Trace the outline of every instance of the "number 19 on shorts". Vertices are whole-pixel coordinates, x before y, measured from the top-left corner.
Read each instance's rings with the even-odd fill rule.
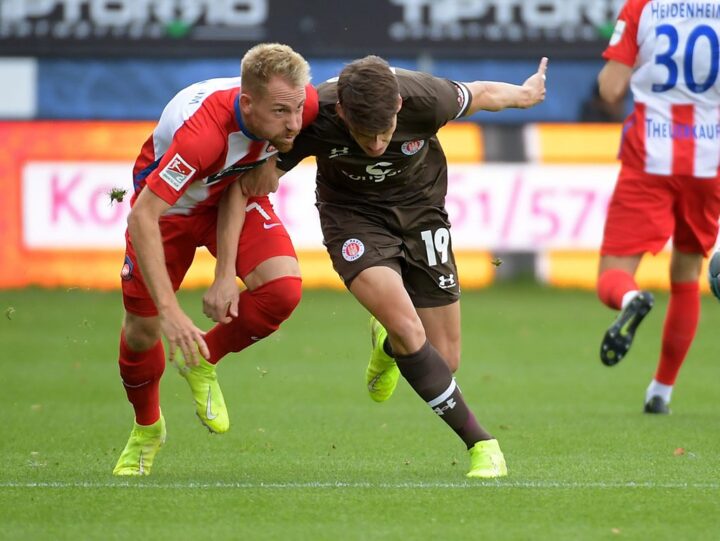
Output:
[[[425,244],[428,264],[432,266],[438,265],[437,256],[440,255],[440,262],[444,264],[448,261],[448,253],[450,241],[450,234],[447,228],[440,228],[435,231],[434,236],[431,230],[426,230],[421,232],[421,237]]]

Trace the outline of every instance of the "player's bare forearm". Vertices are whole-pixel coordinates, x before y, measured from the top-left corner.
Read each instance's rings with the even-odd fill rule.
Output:
[[[238,245],[245,219],[247,198],[242,192],[239,180],[230,185],[225,191],[219,205],[217,227],[217,257],[214,281],[203,296],[203,313],[213,321],[221,323],[229,323],[232,317],[238,317],[239,290],[235,280],[237,263]]]
[[[146,188],[139,196],[128,217],[128,231],[135,250],[141,271],[150,294],[156,306],[161,313],[166,309],[177,307],[177,302],[169,275],[167,271],[159,223],[159,219],[163,211],[170,207]]]
[[[532,75],[521,85],[490,81],[477,81],[469,83],[465,83],[472,95],[472,103],[466,114],[468,116],[482,110],[489,111],[499,111],[509,108],[530,108],[542,102],[545,98],[546,91],[545,84],[548,58],[542,57],[537,72]]]
[[[215,273],[215,278],[222,278],[235,277],[238,245],[240,236],[245,219],[247,198],[242,192],[240,181],[235,181],[225,191],[219,205],[217,229],[217,259]]]
[[[170,206],[147,188],[141,192],[128,217],[128,231],[137,255],[139,265],[149,292],[158,310],[160,318],[161,330],[168,342],[168,359],[172,362],[178,346],[189,365],[196,365],[198,361],[198,351],[204,358],[209,358],[209,351],[203,337],[203,333],[182,310],[176,298],[170,277],[167,271],[162,238],[159,222],[161,216]]]

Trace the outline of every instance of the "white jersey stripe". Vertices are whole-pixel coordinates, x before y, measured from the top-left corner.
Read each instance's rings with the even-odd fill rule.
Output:
[[[710,108],[704,108],[696,107],[695,110],[695,171],[694,175],[698,177],[715,177],[720,163],[720,107]]]
[[[164,155],[170,145],[174,134],[201,106],[205,100],[215,92],[240,87],[241,81],[240,77],[222,78],[211,79],[192,84],[177,93],[166,106],[153,133],[153,139],[155,155],[157,157]]]
[[[667,135],[672,129],[672,122],[671,107],[669,103],[653,103],[652,105],[646,104],[645,126],[641,128],[645,133],[646,163],[646,171],[651,174],[668,175],[672,174],[673,144],[673,139]]]

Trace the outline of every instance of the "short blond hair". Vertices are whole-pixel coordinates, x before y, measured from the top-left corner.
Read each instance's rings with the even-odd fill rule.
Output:
[[[306,60],[289,46],[277,43],[262,43],[253,47],[244,55],[241,65],[241,78],[243,88],[251,92],[264,93],[268,83],[274,76],[279,76],[292,85],[298,87],[305,87],[310,81],[310,67]]]

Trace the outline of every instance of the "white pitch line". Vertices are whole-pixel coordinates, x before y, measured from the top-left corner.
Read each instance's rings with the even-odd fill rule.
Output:
[[[277,483],[255,483],[233,482],[203,483],[199,482],[175,483],[163,483],[149,482],[140,479],[132,482],[0,482],[0,488],[43,488],[54,489],[77,488],[100,489],[126,488],[135,489],[242,489],[250,490],[265,489],[284,490],[307,489],[424,489],[584,489],[697,489],[716,490],[720,489],[720,483],[678,483],[634,482],[564,482],[542,481],[514,481],[506,480],[453,483],[411,482],[403,483],[335,482]]]

